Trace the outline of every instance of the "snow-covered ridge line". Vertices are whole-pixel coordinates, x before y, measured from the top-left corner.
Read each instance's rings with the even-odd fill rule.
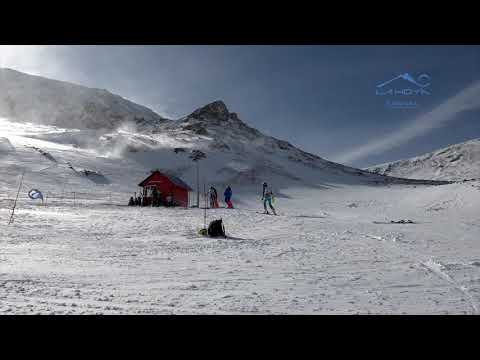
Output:
[[[150,109],[102,89],[91,88],[71,83],[26,74],[10,69],[0,68],[0,116],[23,122],[30,122],[47,125],[53,125],[66,128],[85,129],[112,129],[126,122],[134,122],[140,126],[153,125],[168,121]]]
[[[462,181],[480,179],[480,139],[474,139],[462,143],[456,144],[416,157],[378,165],[367,168],[370,171],[379,174],[391,176],[396,176],[408,178],[428,178],[436,180]]]

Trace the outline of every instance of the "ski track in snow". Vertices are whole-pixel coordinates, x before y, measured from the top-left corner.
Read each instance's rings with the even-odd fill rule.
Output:
[[[449,255],[450,245],[434,241],[439,233],[430,231],[442,221],[433,224],[375,225],[370,221],[386,208],[372,208],[373,213],[347,207],[341,198],[316,213],[329,215],[322,218],[297,216],[307,214],[308,204],[299,205],[294,201],[276,202],[285,216],[267,216],[254,213],[254,201],[246,208],[208,210],[208,219],[223,217],[229,239],[213,239],[198,237],[197,232],[203,225],[203,211],[198,209],[137,208],[91,205],[42,207],[24,203],[18,210],[14,226],[5,226],[9,211],[4,208],[0,210],[1,231],[0,278],[0,313],[111,314],[124,313],[145,314],[270,314],[311,313],[315,314],[422,313],[478,313],[477,301],[480,270],[473,260],[462,259],[465,266],[461,267],[457,261],[449,270],[470,271],[470,277],[458,281],[444,269],[439,270],[425,259],[441,257],[458,258],[455,251]],[[470,244],[478,232],[478,227],[471,226],[463,229],[464,237]],[[478,248],[470,249],[461,256],[480,259]],[[428,276],[428,272],[438,276],[439,282]],[[332,198],[341,194],[331,193]]]
[[[444,271],[444,267],[442,264],[431,259],[431,260],[420,264],[433,273],[445,280],[451,284],[463,294],[467,297],[473,310],[473,314],[478,314],[478,307],[477,302],[474,298],[469,292],[467,287],[459,285],[457,282]]]
[[[437,276],[453,286],[456,289],[462,293],[468,300],[473,310],[473,314],[478,314],[478,301],[470,293],[467,287],[458,284],[446,271],[444,266],[439,262],[437,262],[432,259],[423,262],[419,262],[421,258],[429,257],[427,255],[423,255],[419,253],[417,248],[415,253],[410,251],[406,256],[410,257],[412,264],[418,263],[418,265],[426,269]],[[371,239],[382,241],[387,241],[386,239],[380,236],[376,236],[367,234],[361,234],[364,236]],[[403,251],[404,256],[406,251]]]

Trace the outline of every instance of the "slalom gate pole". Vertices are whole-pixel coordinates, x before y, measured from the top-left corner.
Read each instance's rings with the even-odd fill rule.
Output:
[[[205,181],[204,184],[204,228],[206,228],[206,215],[207,203],[206,188]]]
[[[197,206],[199,209],[200,205],[200,192],[199,175],[199,163],[197,159],[196,164],[196,170],[197,194]]]
[[[23,171],[21,178],[20,184],[18,189],[17,193],[12,210],[11,216],[8,225],[10,225],[14,220],[14,215],[17,202],[19,195],[19,193],[23,184],[23,182],[25,171]]]

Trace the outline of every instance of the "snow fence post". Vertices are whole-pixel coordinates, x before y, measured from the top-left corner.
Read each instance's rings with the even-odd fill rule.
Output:
[[[8,225],[10,225],[14,220],[14,215],[17,202],[19,195],[19,193],[23,184],[24,174],[25,176],[25,171],[23,171],[21,178],[21,179],[17,193],[12,210],[11,216]]]

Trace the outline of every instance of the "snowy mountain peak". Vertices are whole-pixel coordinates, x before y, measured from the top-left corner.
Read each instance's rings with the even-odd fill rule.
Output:
[[[257,130],[249,126],[238,117],[237,113],[230,112],[223,101],[218,100],[202,107],[196,110],[181,121],[180,125],[183,130],[191,131],[197,135],[210,135],[217,133],[218,136],[223,138],[232,136],[236,138],[244,138],[249,140],[253,140],[264,135]]]
[[[223,101],[217,100],[200,108],[196,110],[189,116],[194,118],[203,120],[214,119],[218,119],[224,121],[228,120],[230,114],[228,109]]]

